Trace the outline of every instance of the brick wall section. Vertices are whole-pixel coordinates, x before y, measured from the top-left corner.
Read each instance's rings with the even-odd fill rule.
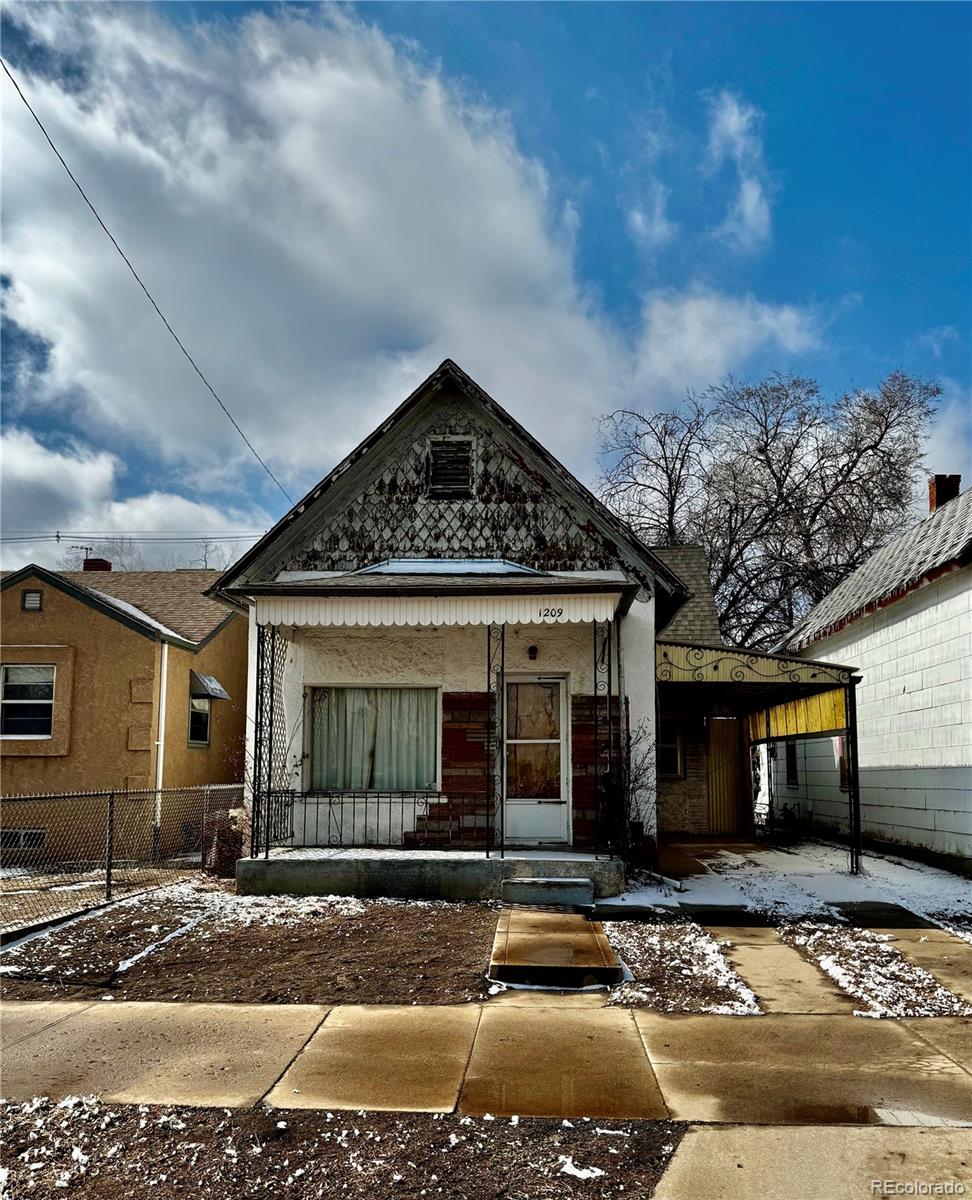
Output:
[[[571,696],[571,749],[573,845],[580,849],[603,845],[605,832],[600,830],[597,802],[597,782],[595,769],[594,722],[594,698],[588,694]],[[616,697],[612,703],[615,746],[616,753],[620,751],[618,710]]]
[[[681,833],[706,834],[709,830],[707,771],[708,765],[706,730],[701,721],[696,724],[686,720],[682,726],[684,753],[684,776],[680,778],[658,778],[658,817],[660,833]]]
[[[473,796],[484,797],[486,760],[486,735],[489,698],[487,693],[465,692],[445,692],[442,697],[442,792],[448,796]]]

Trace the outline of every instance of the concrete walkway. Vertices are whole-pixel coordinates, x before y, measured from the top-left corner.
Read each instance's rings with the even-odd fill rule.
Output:
[[[972,1125],[972,1019],[954,1018],[873,1021],[841,1015],[669,1016],[641,1010],[593,1006],[588,998],[526,993],[522,1003],[449,1006],[346,1006],[147,1003],[131,1002],[8,1002],[2,1007],[3,1094],[13,1100],[94,1092],[109,1101],[244,1107],[263,1099],[277,1108],[366,1109],[553,1117],[664,1118],[721,1123],[798,1124]]]
[[[689,1128],[654,1192],[654,1200],[683,1200],[687,1197],[704,1197],[708,1200],[768,1200],[775,1197],[797,1200],[863,1198],[876,1194],[872,1183],[889,1179],[904,1186],[916,1182],[964,1185],[966,1195],[972,1187],[972,1158],[967,1131],[936,1128],[888,1129],[877,1127],[704,1127]]]

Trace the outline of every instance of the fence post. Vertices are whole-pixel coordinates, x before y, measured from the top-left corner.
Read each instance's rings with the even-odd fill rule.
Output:
[[[200,869],[205,872],[206,864],[206,829],[209,788],[205,787],[203,793],[202,822],[200,840],[201,845],[200,850]]]
[[[112,900],[112,871],[114,844],[114,803],[115,795],[112,790],[107,795],[106,837],[105,858],[105,902]]]

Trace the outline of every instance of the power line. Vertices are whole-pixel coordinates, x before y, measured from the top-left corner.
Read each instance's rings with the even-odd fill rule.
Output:
[[[49,135],[44,125],[24,94],[4,60],[0,57],[0,64],[46,140],[90,210],[137,282],[178,347],[261,466],[290,504],[294,504],[293,500],[259,454],[227,407],[218,395],[170,324],[127,256],[109,229]]]
[[[211,534],[150,536],[121,533],[95,534],[63,532],[55,533],[0,535],[0,544],[28,544],[42,542],[50,542],[59,543],[76,538],[86,538],[93,542],[100,543],[121,541],[142,544],[183,544],[212,542],[233,543],[253,542],[263,535],[260,531],[249,534]]]

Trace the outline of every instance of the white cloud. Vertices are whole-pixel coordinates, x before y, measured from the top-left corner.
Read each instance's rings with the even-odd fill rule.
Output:
[[[913,341],[916,346],[930,353],[934,359],[941,360],[945,348],[950,342],[958,341],[960,337],[959,332],[953,325],[943,325],[926,331],[918,335]]]
[[[728,372],[760,352],[776,351],[784,362],[818,347],[820,337],[819,320],[812,310],[790,305],[770,305],[750,296],[736,297],[700,287],[682,293],[654,292],[646,298],[643,311],[643,333],[637,355],[637,375],[649,405],[654,397],[666,397],[716,382]]]
[[[723,90],[710,99],[707,165],[710,170],[717,170],[729,162],[735,170],[736,194],[728,206],[724,220],[714,231],[715,235],[739,252],[753,252],[770,241],[772,222],[762,142],[762,113],[754,106],[747,104],[729,90]]]
[[[645,204],[633,206],[627,213],[627,224],[629,232],[636,243],[647,249],[657,249],[671,241],[677,232],[678,224],[670,220],[667,214],[667,207],[670,190],[657,181],[653,181],[647,190]]]
[[[44,445],[28,430],[9,428],[0,438],[0,500],[3,509],[5,537],[14,536],[21,531],[57,530],[110,535],[141,531],[161,531],[194,535],[207,530],[242,533],[263,530],[271,523],[266,514],[258,510],[250,512],[228,511],[172,493],[157,490],[119,500],[115,498],[122,463],[113,455],[75,442],[57,450]],[[67,535],[62,542],[36,541],[4,544],[0,550],[0,561],[5,568],[19,566],[30,561],[54,567],[76,539]],[[187,562],[199,549],[188,544],[140,544],[138,548],[147,565]],[[226,543],[232,556],[242,551],[246,544]]]
[[[930,473],[957,474],[962,476],[963,489],[972,486],[972,392],[952,379],[943,379],[942,391],[925,449],[925,467]]]
[[[659,402],[716,379],[764,348],[798,355],[814,345],[812,316],[803,309],[694,289],[648,296],[644,331],[625,332],[603,315],[577,277],[575,244],[580,218],[571,197],[554,197],[544,168],[521,152],[506,115],[471,100],[414,52],[342,8],[266,10],[217,24],[174,23],[147,6],[29,4],[4,10],[35,39],[81,65],[63,80],[17,68],[23,86],[89,194],[224,400],[292,493],[324,473],[445,357],[453,357],[580,474],[594,473],[593,421],[647,380]],[[191,486],[206,496],[239,486],[249,454],[159,323],[19,102],[7,94],[4,105],[6,306],[11,320],[51,344],[48,368],[29,382],[31,424],[72,412],[89,445],[58,452],[34,448],[53,494],[36,498],[36,475],[12,479],[7,525],[131,528],[252,525],[251,518],[175,495]],[[759,178],[760,154],[757,113],[726,93],[713,110],[710,161],[732,160],[743,177]],[[141,502],[114,499],[120,467],[102,447],[133,448],[160,464]],[[664,187],[657,184],[630,216],[632,233],[657,246],[674,235]],[[759,225],[759,195],[744,199],[743,225]]]

